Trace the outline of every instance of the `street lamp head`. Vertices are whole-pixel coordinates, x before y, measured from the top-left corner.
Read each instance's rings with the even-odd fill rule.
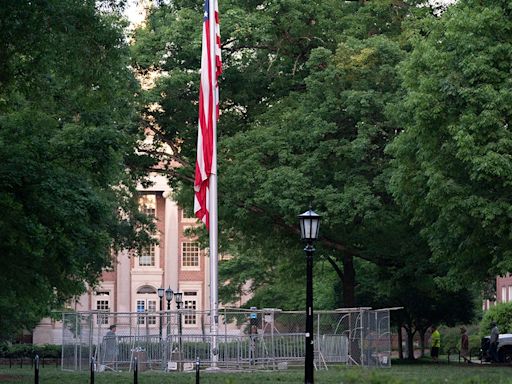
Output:
[[[158,288],[157,291],[158,296],[161,300],[163,298],[164,294],[164,288]]]
[[[175,300],[178,305],[182,303],[182,294],[181,292],[177,292],[173,295],[175,295]]]
[[[306,241],[311,242],[318,239],[319,233],[320,220],[321,216],[316,213],[311,209],[305,212],[298,216],[299,217],[301,232],[301,239]]]
[[[170,302],[172,300],[173,296],[173,291],[170,287],[165,290],[165,295],[167,302]]]

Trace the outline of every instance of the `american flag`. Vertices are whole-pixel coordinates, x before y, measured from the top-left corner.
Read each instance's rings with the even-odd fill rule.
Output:
[[[218,7],[218,0],[205,0],[204,9],[202,43],[201,78],[199,98],[199,121],[197,147],[197,153],[194,188],[195,193],[194,206],[195,215],[206,224],[208,229],[210,225],[209,214],[210,210],[209,203],[209,180],[211,175],[216,173],[216,131],[219,112],[219,99],[218,78],[222,72]]]

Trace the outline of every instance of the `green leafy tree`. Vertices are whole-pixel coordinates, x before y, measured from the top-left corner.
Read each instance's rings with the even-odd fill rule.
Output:
[[[396,68],[406,55],[409,42],[402,34],[402,23],[423,10],[398,2],[370,2],[366,4],[285,1],[276,3],[224,2],[221,10],[224,70],[221,86],[221,116],[219,136],[219,193],[221,229],[228,252],[236,256],[220,265],[221,280],[228,282],[219,290],[225,302],[236,302],[249,280],[253,297],[248,305],[297,309],[303,307],[304,258],[297,242],[297,215],[312,202],[323,217],[315,271],[315,307],[328,308],[370,303],[375,304],[406,305],[420,302],[412,296],[401,297],[399,287],[412,288],[419,278],[430,282],[415,294],[426,294],[422,302],[442,306],[436,300],[448,300],[449,292],[439,296],[433,278],[442,272],[430,265],[428,249],[388,193],[389,159],[383,150],[399,131],[400,125],[389,118],[388,112],[400,99],[401,85]],[[142,73],[158,71],[163,75],[146,95],[148,126],[156,133],[160,143],[174,149],[162,158],[169,165],[168,174],[182,205],[188,206],[192,201],[190,182],[194,163],[200,47],[199,1],[177,1],[166,7],[155,9],[148,21],[148,26],[135,33],[134,66]],[[367,286],[375,281],[365,278],[371,268],[388,268],[406,279],[390,281],[386,288],[393,287],[393,294],[371,291]],[[424,311],[417,305],[403,321],[412,318],[410,332],[414,336],[416,322],[451,321],[455,318],[450,311]],[[331,266],[335,274],[325,272],[326,265]],[[177,161],[181,168],[171,167]]]
[[[137,106],[134,96],[138,90],[137,83],[128,68],[128,57],[119,16],[106,1],[101,12],[92,1],[52,0],[43,2],[4,2],[0,8],[0,211],[0,256],[2,260],[0,284],[4,289],[0,302],[0,339],[10,338],[20,329],[31,329],[50,309],[61,305],[72,296],[81,294],[87,286],[95,283],[103,270],[113,265],[112,251],[124,247],[133,248],[148,241],[151,225],[138,211],[134,197],[136,179],[142,174],[140,161],[133,151],[138,136]]]
[[[246,261],[255,253],[263,265],[297,259],[296,216],[312,201],[324,217],[319,252],[335,270],[343,283],[343,300],[348,307],[355,304],[355,256],[382,263],[393,255],[383,252],[382,242],[401,218],[386,191],[386,157],[382,150],[398,129],[385,116],[385,106],[396,102],[400,83],[395,68],[404,55],[399,43],[400,23],[416,8],[390,1],[366,4],[323,1],[302,2],[289,0],[275,3],[224,2],[221,14],[224,70],[221,88],[221,118],[219,134],[219,157],[220,165],[219,192],[221,225],[229,239],[245,244],[236,248],[248,252]],[[149,18],[147,27],[135,33],[134,66],[142,73],[158,71],[164,74],[147,95],[147,123],[162,143],[172,148],[172,153],[162,158],[169,166],[168,174],[182,205],[189,205],[192,200],[190,184],[195,154],[198,73],[200,52],[200,1],[176,1],[168,6],[155,9]],[[237,280],[230,292],[239,292],[241,281]],[[264,282],[256,270],[253,281]],[[181,168],[171,167],[173,162],[179,163]]]
[[[484,281],[500,272],[511,271],[512,247],[509,188],[512,176],[510,119],[512,115],[512,86],[510,74],[510,65],[512,57],[512,24],[510,2],[495,0],[482,1],[462,0],[451,7],[437,20],[432,21],[414,38],[414,49],[402,67],[406,95],[394,112],[397,119],[402,122],[404,129],[390,148],[390,152],[395,158],[391,187],[395,198],[421,228],[437,263],[444,265],[449,272],[446,280],[450,283],[463,285]]]

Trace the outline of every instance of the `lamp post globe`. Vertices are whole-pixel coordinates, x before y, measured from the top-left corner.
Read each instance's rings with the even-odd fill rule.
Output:
[[[313,316],[313,256],[315,249],[312,243],[318,239],[319,234],[320,220],[321,216],[311,209],[298,216],[300,224],[301,234],[301,239],[307,243],[304,249],[306,256],[306,316],[305,339],[305,373],[304,380],[305,384],[314,384],[314,361]]]
[[[167,310],[170,310],[170,304],[173,297],[173,291],[170,287],[165,290],[165,296],[167,303]]]
[[[179,309],[181,308],[182,300],[182,293],[180,292],[175,292],[174,295],[175,301],[177,305],[178,310]]]
[[[311,209],[305,212],[298,216],[300,224],[301,234],[301,239],[309,243],[314,241],[318,239],[319,233],[320,222],[321,216],[319,215]]]

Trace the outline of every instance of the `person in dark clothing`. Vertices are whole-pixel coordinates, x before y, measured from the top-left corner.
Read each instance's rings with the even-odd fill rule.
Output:
[[[499,330],[495,321],[492,321],[491,324],[492,329],[491,330],[489,349],[491,361],[495,363],[499,362],[498,351],[497,351],[499,340]]]

